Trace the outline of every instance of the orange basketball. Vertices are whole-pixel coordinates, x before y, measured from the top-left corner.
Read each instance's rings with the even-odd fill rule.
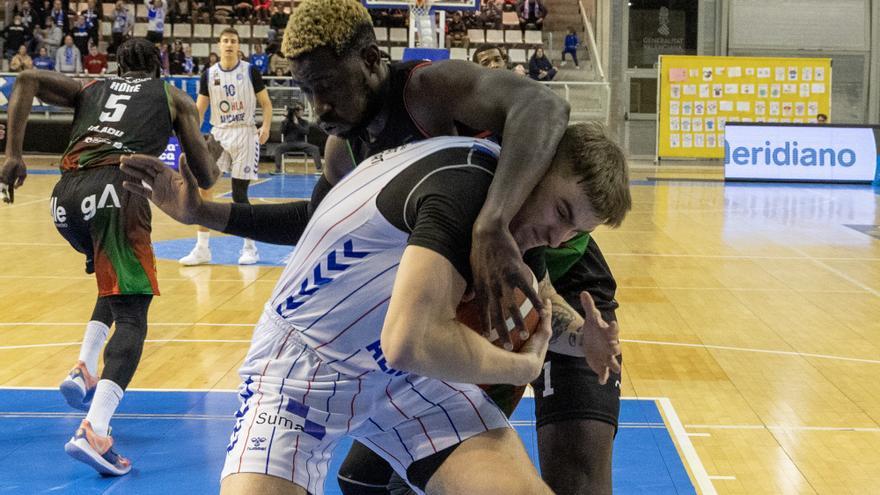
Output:
[[[540,318],[539,313],[521,290],[515,289],[516,302],[528,333],[524,334],[514,330],[514,321],[506,311],[504,312],[505,322],[509,331],[510,340],[513,346],[513,351],[518,351],[531,334],[537,330]],[[460,302],[456,312],[456,319],[476,332],[480,332],[480,309],[474,300]],[[493,328],[490,333],[489,340],[497,346],[503,347],[497,330]],[[538,283],[533,274],[533,287],[538,293]]]

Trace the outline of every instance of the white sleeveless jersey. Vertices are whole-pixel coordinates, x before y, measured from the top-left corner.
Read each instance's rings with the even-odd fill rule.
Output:
[[[213,127],[223,128],[241,126],[255,127],[256,96],[250,74],[251,68],[249,62],[240,61],[233,69],[227,71],[221,68],[219,62],[208,68],[207,80],[211,111],[211,123]]]
[[[367,159],[329,192],[314,214],[270,298],[267,309],[286,321],[298,335],[294,337],[316,352],[327,364],[342,373],[358,375],[368,371],[380,370],[389,374],[401,373],[387,366],[379,342],[397,271],[409,234],[392,225],[378,209],[376,201],[379,194],[387,184],[410,165],[431,154],[448,148],[478,148],[497,157],[501,149],[494,143],[481,139],[458,137],[443,137],[418,142],[391,149]],[[472,167],[469,153],[467,163],[453,164],[440,169]]]

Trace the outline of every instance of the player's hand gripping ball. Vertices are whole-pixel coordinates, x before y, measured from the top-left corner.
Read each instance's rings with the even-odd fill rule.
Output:
[[[497,346],[517,352],[534,332],[539,328],[540,314],[521,290],[515,289],[516,302],[520,317],[524,324],[525,332],[516,331],[514,318],[510,315],[510,310],[506,310],[503,315],[512,346],[512,348],[505,348],[499,336],[498,329],[492,327],[488,339]],[[479,312],[484,310],[477,305],[475,298],[459,303],[456,312],[456,319],[476,332],[481,333]],[[538,282],[533,273],[532,282],[534,290],[539,293]]]

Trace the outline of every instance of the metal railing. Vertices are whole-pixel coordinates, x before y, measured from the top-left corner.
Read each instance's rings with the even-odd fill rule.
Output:
[[[579,11],[581,15],[583,24],[587,34],[586,38],[588,50],[595,70],[599,77],[599,81],[606,81],[606,78],[599,54],[593,29],[592,24],[587,16],[585,8],[582,1],[579,0]]]

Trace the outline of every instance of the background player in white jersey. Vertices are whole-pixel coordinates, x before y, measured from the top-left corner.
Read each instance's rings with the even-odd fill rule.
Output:
[[[234,203],[249,203],[247,189],[250,181],[257,179],[260,151],[260,146],[268,140],[271,125],[272,105],[259,70],[245,61],[239,60],[239,34],[234,28],[225,28],[219,36],[220,62],[209,67],[202,73],[199,93],[196,104],[202,120],[210,103],[211,109],[211,133],[225,150],[216,164],[223,170],[230,173],[232,180],[232,197]],[[180,263],[187,266],[210,263],[209,233],[208,229],[200,228],[195,248],[186,256],[180,259]],[[260,259],[254,240],[245,239],[238,262],[245,265],[257,263]],[[254,117],[257,102],[262,109],[263,121],[258,133],[256,129]],[[210,198],[211,191],[204,191],[205,196]]]
[[[526,383],[540,372],[548,338],[550,301],[545,298],[542,327],[518,353],[503,351],[453,319],[471,275],[469,261],[472,226],[484,202],[500,151],[493,142],[470,138],[436,138],[395,148],[368,159],[329,192],[309,223],[256,328],[250,352],[240,372],[242,405],[227,451],[221,493],[321,493],[333,446],[344,435],[354,436],[385,459],[416,488],[429,493],[548,494],[502,411],[472,383]],[[521,252],[547,245],[557,245],[581,231],[590,231],[600,224],[619,225],[631,204],[625,158],[596,123],[568,127],[547,173],[509,225]],[[230,205],[200,200],[191,177],[184,179],[149,156],[128,159],[123,170],[152,186],[152,191],[128,181],[125,187],[148,197],[173,218],[218,229],[245,231],[248,223],[254,236],[282,224],[290,205]],[[618,350],[617,334],[604,328],[587,337],[595,356],[611,368]],[[542,282],[542,296],[550,297],[551,285]]]

